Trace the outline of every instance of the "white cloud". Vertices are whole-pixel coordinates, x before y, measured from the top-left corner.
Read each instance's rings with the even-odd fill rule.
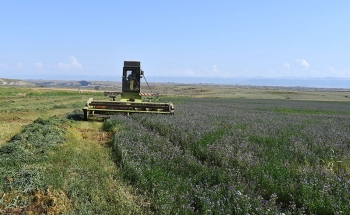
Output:
[[[306,68],[307,70],[310,64],[305,60],[303,59],[296,59],[296,62],[299,63],[300,63],[300,65]]]
[[[71,63],[69,64],[60,62],[58,65],[59,68],[62,69],[83,69],[83,68],[82,64],[78,62],[74,56],[70,56],[69,59],[70,57]]]
[[[23,67],[23,63],[19,62],[16,64],[16,66],[17,68],[22,69]]]
[[[225,71],[219,70],[216,65],[213,65],[211,71],[207,71],[207,73],[199,74],[199,76],[204,77],[222,77],[220,78],[225,77],[232,77],[232,74],[229,73]]]
[[[156,75],[156,76],[163,77],[167,76],[174,77],[198,77],[198,74],[193,70],[189,68],[185,68],[187,69],[173,69],[175,70],[164,69],[162,70],[167,71]]]
[[[216,65],[213,65],[212,71],[215,76],[219,76],[222,75],[218,70]]]
[[[283,66],[288,70],[290,70],[290,64],[289,63],[285,63]]]
[[[198,76],[195,71],[192,70],[188,68],[183,71],[186,77],[187,76],[196,76],[194,77]]]
[[[34,64],[35,67],[39,69],[42,69],[43,65],[41,62],[38,62]]]
[[[208,69],[208,67],[200,67],[204,70],[202,71],[197,72],[196,76],[199,77],[218,77],[218,76],[220,77],[224,75],[221,71],[218,70],[216,65],[212,65],[212,70]]]
[[[331,66],[330,65],[328,69],[333,73],[336,73],[336,70]]]
[[[232,77],[232,74],[229,73],[224,71],[219,70],[217,66],[215,65],[210,66],[212,67],[207,67],[203,66],[197,69],[186,68],[184,69],[168,69],[166,68],[160,69],[164,71],[162,72],[157,72],[151,75],[154,75],[152,76],[165,77],[201,77],[205,78],[224,77]]]
[[[0,68],[8,68],[9,67],[7,63],[0,63]]]
[[[329,70],[331,75],[327,75],[329,76],[341,78],[350,78],[350,69],[346,69],[338,70],[334,69],[332,66],[329,66],[328,69]]]

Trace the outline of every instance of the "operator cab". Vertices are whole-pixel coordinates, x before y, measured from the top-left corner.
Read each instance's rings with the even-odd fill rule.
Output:
[[[143,74],[143,72],[140,67],[140,61],[124,61],[123,73],[122,82],[122,91],[125,92],[140,92],[140,79],[142,78]]]

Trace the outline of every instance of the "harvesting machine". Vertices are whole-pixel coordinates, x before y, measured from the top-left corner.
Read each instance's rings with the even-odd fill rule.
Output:
[[[97,116],[102,115],[105,113],[110,113],[123,112],[128,114],[131,113],[140,113],[138,112],[148,113],[174,114],[174,106],[172,102],[165,103],[153,102],[152,101],[153,98],[158,98],[158,94],[150,92],[151,93],[144,93],[140,91],[141,87],[140,82],[141,78],[144,77],[144,72],[140,66],[140,61],[124,61],[123,73],[122,80],[122,92],[104,92],[104,95],[109,97],[109,101],[103,101],[93,100],[93,98],[90,98],[83,109],[84,115],[84,119],[88,120],[90,116]],[[146,83],[148,84],[145,78]]]

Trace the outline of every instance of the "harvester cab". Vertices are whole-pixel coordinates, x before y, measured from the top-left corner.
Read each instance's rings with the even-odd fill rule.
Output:
[[[144,72],[141,70],[140,61],[124,61],[123,73],[122,80],[122,92],[104,92],[104,95],[109,97],[111,101],[101,101],[93,100],[93,98],[90,98],[83,109],[84,115],[84,119],[87,120],[92,116],[104,116],[112,113],[123,112],[128,114],[137,112],[146,113],[174,114],[174,106],[172,102],[164,103],[154,102],[150,99],[143,101],[142,97],[146,97],[149,98],[154,97],[158,97],[158,93],[147,93],[141,92],[141,78],[144,78],[148,86],[149,86],[144,76]],[[116,98],[120,96],[119,100]]]
[[[122,90],[123,94],[121,95],[121,99],[124,100],[141,100],[140,91],[140,81],[143,76],[143,71],[141,70],[140,63],[139,61],[124,61],[123,73],[122,80]]]

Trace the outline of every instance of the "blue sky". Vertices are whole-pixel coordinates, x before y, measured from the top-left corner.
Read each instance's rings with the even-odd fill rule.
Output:
[[[185,1],[181,0],[173,1],[86,1],[35,1],[5,0],[0,2],[0,78],[57,78],[74,76],[85,78],[89,76],[115,76],[119,81],[124,60],[140,60],[146,77],[163,77],[169,80],[173,77],[205,77],[209,78],[226,77],[329,77],[350,78],[350,1],[278,0],[213,1],[199,0]]]

